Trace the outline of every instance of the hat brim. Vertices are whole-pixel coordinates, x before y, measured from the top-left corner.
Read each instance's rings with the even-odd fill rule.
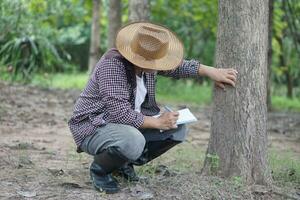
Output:
[[[179,66],[183,59],[183,54],[184,50],[182,42],[177,38],[176,34],[171,31],[167,28],[163,26],[147,22],[136,22],[127,25],[119,30],[116,39],[116,47],[121,54],[128,60],[135,65],[139,67],[147,69],[160,70],[170,70],[175,68]],[[131,43],[136,32],[141,26],[149,26],[155,28],[162,29],[169,34],[169,44],[166,55],[158,59],[148,60],[132,51],[131,47]]]

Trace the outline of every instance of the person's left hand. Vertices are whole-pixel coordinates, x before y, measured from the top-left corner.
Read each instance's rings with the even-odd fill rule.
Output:
[[[216,86],[221,87],[219,88],[225,89],[225,84],[228,84],[234,87],[235,87],[236,82],[237,78],[237,74],[238,74],[237,70],[236,70],[232,68],[220,68],[209,67],[207,70],[206,75],[214,81],[215,81]]]

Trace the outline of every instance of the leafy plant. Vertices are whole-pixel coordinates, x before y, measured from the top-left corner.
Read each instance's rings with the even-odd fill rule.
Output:
[[[57,65],[63,62],[57,50],[53,44],[46,38],[38,36],[37,37],[33,36],[25,36],[23,37],[16,37],[12,39],[7,41],[0,49],[0,57],[3,64],[9,66],[9,67],[13,74],[12,78],[15,79],[17,74],[21,74],[22,78],[27,82],[32,79],[32,73],[43,67],[51,70],[56,65]]]
[[[66,69],[69,71],[74,71],[74,64],[71,63],[71,53],[66,51],[66,46],[70,49],[77,49],[72,47],[81,45],[88,40],[86,29],[90,18],[86,19],[83,17],[90,15],[83,6],[84,2],[77,0],[48,1],[34,0],[2,0],[0,3],[0,26],[1,30],[0,37],[0,64],[1,71],[6,71],[5,66],[8,70],[12,80],[21,79],[26,82],[29,82],[35,72],[60,72]]]

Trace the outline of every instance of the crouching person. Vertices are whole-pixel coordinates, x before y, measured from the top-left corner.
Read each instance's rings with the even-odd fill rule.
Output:
[[[159,114],[160,110],[155,99],[155,90],[156,76],[160,75],[179,78],[207,76],[215,80],[218,86],[224,87],[223,83],[234,85],[236,77],[236,71],[232,69],[218,69],[202,65],[196,60],[183,60],[183,45],[174,33],[162,26],[144,22],[136,22],[122,28],[117,35],[116,42],[116,49],[110,49],[103,55],[95,67],[85,88],[76,102],[73,115],[69,121],[69,126],[74,138],[78,152],[85,152],[95,157],[90,167],[90,174],[92,182],[95,188],[106,193],[114,193],[120,190],[116,179],[112,176],[112,172],[117,172],[130,181],[138,181],[139,177],[135,173],[133,165],[142,165],[161,155],[185,139],[187,132],[185,125],[175,125],[178,118],[178,112],[164,112],[158,117],[152,117]]]

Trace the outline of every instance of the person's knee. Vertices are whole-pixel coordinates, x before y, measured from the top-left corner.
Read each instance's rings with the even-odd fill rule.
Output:
[[[146,142],[144,137],[136,128],[128,126],[126,129],[126,132],[124,132],[124,137],[123,137],[119,147],[122,154],[130,160],[136,160],[142,154]]]

